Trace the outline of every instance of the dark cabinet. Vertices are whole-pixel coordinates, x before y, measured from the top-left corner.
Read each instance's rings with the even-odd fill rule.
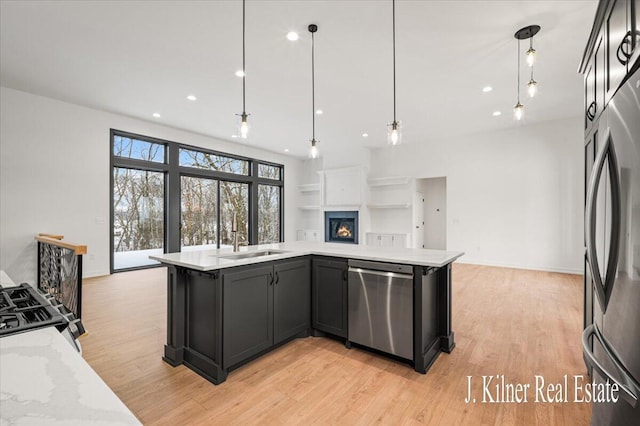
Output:
[[[589,132],[600,113],[604,109],[606,93],[606,61],[605,52],[604,33],[602,30],[598,37],[591,57],[589,61],[587,70],[585,74],[585,116],[584,120],[585,124],[585,131]]]
[[[222,274],[224,300],[223,309],[223,367],[226,368],[246,359],[272,346],[273,342],[273,266],[262,266],[234,268]]]
[[[335,335],[340,337],[347,338],[348,334],[347,274],[348,266],[347,260],[334,258],[318,258],[312,260],[312,327],[317,330]]]
[[[640,56],[640,0],[600,0],[596,14],[596,19],[579,70],[584,74],[584,129],[586,134],[591,131],[598,117],[636,62]]]
[[[222,272],[223,296],[223,367],[227,368],[245,360],[275,345],[300,333],[308,331],[310,319],[309,310],[310,305],[309,260],[304,258],[230,269]]]
[[[608,63],[607,76],[607,100],[609,100],[626,75],[627,69],[628,55],[632,49],[628,16],[628,0],[613,0],[608,11],[604,24],[604,28],[607,36]]]
[[[274,340],[275,344],[279,343],[309,329],[310,319],[310,287],[309,283],[310,273],[309,258],[278,262],[274,266]]]
[[[632,30],[633,38],[633,51],[632,56],[629,62],[628,68],[630,69],[640,56],[640,0],[632,0],[630,4],[630,21]]]

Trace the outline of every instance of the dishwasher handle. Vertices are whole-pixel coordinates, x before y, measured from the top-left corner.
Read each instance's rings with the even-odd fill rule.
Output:
[[[349,267],[348,272],[351,273],[351,272],[361,274],[373,275],[387,277],[392,278],[409,279],[413,279],[413,274],[408,274],[392,272],[388,272],[373,270],[365,269],[361,268]]]

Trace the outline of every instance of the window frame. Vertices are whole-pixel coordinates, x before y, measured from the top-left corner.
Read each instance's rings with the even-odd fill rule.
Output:
[[[254,245],[258,244],[258,188],[260,184],[275,186],[279,187],[279,217],[280,223],[279,242],[284,242],[284,190],[285,168],[283,164],[271,162],[177,142],[170,141],[123,131],[111,128],[110,133],[110,189],[110,273],[157,267],[162,265],[150,265],[121,269],[114,269],[114,198],[113,194],[114,184],[113,168],[126,168],[164,173],[164,237],[163,248],[165,253],[181,251],[181,176],[187,176],[232,182],[247,183],[249,187],[249,227],[248,236],[249,244]],[[200,152],[249,162],[249,175],[237,174],[180,165],[180,149]],[[114,151],[115,135],[163,145],[165,154],[163,163],[115,156]],[[280,168],[280,180],[259,177],[259,164]],[[218,182],[218,222],[220,221],[219,184]],[[216,245],[220,248],[221,236],[218,232]]]

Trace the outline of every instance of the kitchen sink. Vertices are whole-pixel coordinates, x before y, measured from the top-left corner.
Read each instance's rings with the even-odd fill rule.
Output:
[[[218,256],[219,258],[228,259],[242,259],[262,257],[267,256],[280,254],[284,253],[288,253],[288,251],[280,250],[269,249],[265,250],[254,251],[244,252],[238,252],[231,254]]]

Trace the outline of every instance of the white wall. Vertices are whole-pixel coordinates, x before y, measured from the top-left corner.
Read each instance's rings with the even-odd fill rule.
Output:
[[[39,232],[62,234],[69,242],[88,245],[88,253],[84,258],[84,276],[104,275],[109,273],[109,175],[109,134],[111,128],[284,164],[285,168],[285,240],[295,240],[298,217],[298,186],[302,169],[301,160],[254,148],[245,143],[231,143],[120,115],[79,106],[2,87],[0,93],[0,265],[14,280],[36,282],[36,245],[33,238]]]
[[[509,130],[454,137],[448,140],[410,143],[372,151],[370,169],[389,176],[408,175],[418,178],[447,176],[447,249],[465,251],[463,262],[557,271],[581,273],[583,254],[583,135],[580,117],[531,125],[525,125]]]

